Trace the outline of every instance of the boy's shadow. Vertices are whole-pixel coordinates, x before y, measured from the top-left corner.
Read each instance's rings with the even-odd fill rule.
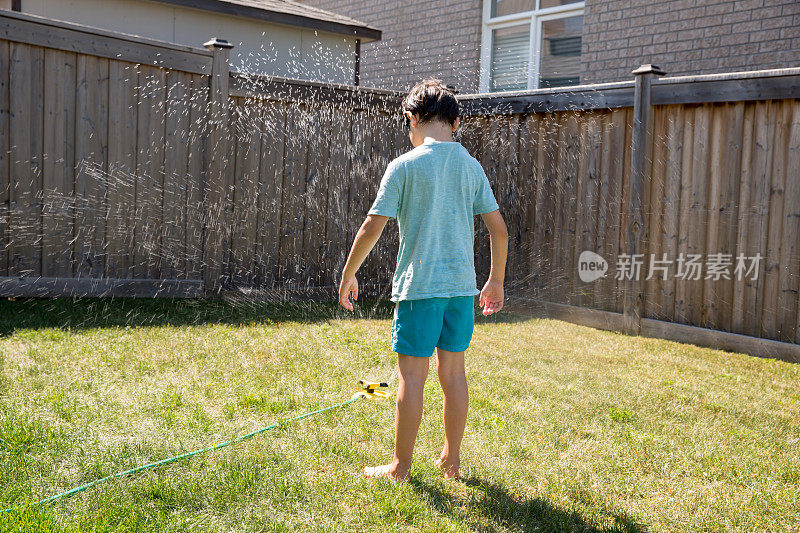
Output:
[[[496,531],[500,528],[528,532],[540,532],[577,531],[591,533],[606,531],[586,522],[579,513],[554,507],[547,499],[541,498],[526,499],[514,495],[502,486],[477,477],[462,478],[463,483],[478,490],[463,498],[446,493],[434,484],[412,477],[408,483],[417,493],[426,498],[430,506],[440,513],[461,520],[467,519],[478,531]],[[635,522],[624,513],[606,511],[604,515],[613,517],[614,524],[610,529],[621,532],[632,533],[646,532],[647,528]]]

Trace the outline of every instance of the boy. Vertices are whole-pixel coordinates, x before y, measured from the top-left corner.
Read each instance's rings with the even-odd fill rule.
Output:
[[[459,125],[459,105],[453,92],[438,80],[428,79],[414,86],[402,103],[413,149],[390,163],[381,182],[378,194],[354,241],[343,272],[339,292],[340,304],[351,311],[358,296],[358,284],[355,274],[379,238],[389,218],[397,218],[400,239],[396,270],[393,277],[392,300],[396,302],[392,327],[392,350],[398,353],[398,388],[396,410],[394,459],[389,464],[364,468],[366,477],[387,477],[399,481],[407,479],[422,414],[424,384],[428,374],[429,360],[435,348],[437,355],[437,371],[444,397],[445,442],[438,464],[446,478],[459,478],[460,447],[466,423],[468,400],[464,355],[471,339],[474,323],[474,296],[478,294],[474,264],[474,216],[480,214],[490,233],[491,249],[491,272],[479,298],[485,316],[502,310],[504,297],[503,286],[508,240],[507,230],[486,176],[480,165],[453,136]]]

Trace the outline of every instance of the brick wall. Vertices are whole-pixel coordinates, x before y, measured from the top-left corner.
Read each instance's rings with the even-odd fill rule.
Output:
[[[584,19],[582,58],[584,65],[582,83],[603,82],[632,79],[631,70],[644,63],[653,63],[665,70],[668,76],[703,74],[800,66],[800,2],[795,0],[631,0],[586,0]]]
[[[424,77],[436,76],[454,85],[463,93],[477,92],[479,80],[479,62],[482,16],[482,0],[430,0],[423,3],[393,0],[301,0],[301,3],[341,14],[371,25],[383,31],[383,40],[375,43],[367,43],[362,46],[361,85],[383,88],[405,90]]]
[[[800,0],[585,0],[581,84],[632,79],[630,71],[644,63],[652,63],[661,67],[671,76],[792,67],[800,67]],[[391,0],[300,0],[305,4],[346,15],[383,30],[383,41],[363,45],[362,72],[363,85],[404,90],[423,77],[436,76],[456,85],[462,93],[477,92],[479,81],[479,63],[483,0],[430,0],[425,3]]]

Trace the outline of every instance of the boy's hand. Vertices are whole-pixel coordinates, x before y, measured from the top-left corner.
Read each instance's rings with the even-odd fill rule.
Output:
[[[484,308],[482,314],[486,316],[499,312],[503,308],[504,296],[504,291],[502,282],[490,280],[487,281],[480,294],[479,305]]]
[[[339,303],[345,308],[353,312],[353,303],[350,299],[351,294],[353,302],[358,299],[358,283],[355,275],[347,278],[343,278],[339,287]]]

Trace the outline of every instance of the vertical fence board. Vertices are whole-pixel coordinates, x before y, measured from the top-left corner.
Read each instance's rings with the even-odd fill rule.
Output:
[[[569,182],[569,176],[567,176],[567,162],[568,152],[565,148],[568,141],[567,120],[567,112],[559,112],[557,116],[557,133],[555,149],[558,153],[558,158],[554,169],[557,191],[555,199],[554,226],[554,245],[552,250],[553,286],[553,302],[564,303],[568,302],[567,281],[568,274],[565,269],[565,255],[569,249],[568,230],[569,217],[573,214],[568,212]]]
[[[358,142],[356,146],[362,146],[363,152],[359,158],[360,164],[354,178],[359,180],[361,185],[355,198],[356,204],[360,206],[357,210],[355,223],[353,227],[356,229],[364,218],[376,195],[375,193],[382,173],[378,176],[374,175],[378,172],[375,160],[377,138],[380,128],[376,126],[374,110],[367,109],[359,116],[362,122],[360,126],[364,133],[363,144]],[[365,291],[368,285],[372,285],[370,291],[375,289],[376,277],[379,268],[377,258],[377,251],[373,250],[365,260],[361,270],[361,276]]]
[[[580,124],[577,115],[573,112],[566,112],[566,145],[562,148],[566,150],[565,157],[560,159],[564,164],[563,168],[565,173],[563,182],[565,197],[565,208],[563,213],[564,219],[563,224],[565,239],[562,244],[562,266],[564,274],[563,278],[565,283],[564,292],[564,303],[574,304],[576,302],[575,295],[575,288],[578,282],[575,251],[578,245],[577,234],[577,218],[584,215],[578,212],[577,194],[578,190],[578,174],[581,156],[580,149]]]
[[[536,161],[537,176],[535,217],[534,228],[534,255],[536,259],[537,277],[534,294],[539,295],[542,299],[552,301],[555,292],[554,288],[553,263],[554,237],[555,200],[558,187],[555,171],[558,153],[556,142],[557,115],[550,113],[543,115],[539,123],[538,141]]]
[[[0,40],[0,276],[8,275],[8,247],[10,237],[8,233],[10,213],[9,201],[10,197],[10,128],[9,75],[10,71],[9,42],[4,40]]]
[[[589,124],[588,138],[589,146],[586,153],[587,161],[586,168],[587,190],[588,196],[586,202],[586,208],[590,210],[588,224],[585,229],[587,249],[597,253],[598,247],[598,234],[599,202],[601,191],[601,166],[603,154],[603,131],[604,119],[608,112],[603,111],[594,114]],[[599,285],[595,282],[591,286],[584,301],[587,307],[592,307]]]
[[[71,242],[73,237],[74,153],[76,62],[75,54],[58,50],[44,49],[44,119],[42,173],[42,275],[50,277],[72,277],[72,249],[66,244]]]
[[[715,291],[712,295],[714,312],[710,315],[712,327],[729,332],[732,328],[733,278],[733,263],[737,248],[737,230],[739,218],[739,185],[744,117],[744,103],[730,105],[725,105],[721,116],[723,141],[720,165],[721,171],[720,201],[719,206],[718,249],[709,249],[709,253],[720,253],[726,264],[727,275],[721,276],[719,280],[714,282]]]
[[[309,286],[322,286],[323,271],[325,267],[323,261],[323,251],[325,247],[325,228],[326,218],[323,213],[327,205],[329,189],[327,180],[330,151],[331,114],[329,110],[321,106],[315,106],[311,111],[309,127],[317,133],[309,138],[308,153],[308,166],[305,178],[306,183],[304,232],[303,233],[303,255],[308,259],[303,274],[303,282]]]
[[[288,107],[284,169],[284,189],[286,193],[283,197],[281,219],[281,236],[280,259],[281,270],[279,276],[281,282],[288,282],[292,288],[298,287],[300,282],[303,236],[304,211],[302,207],[302,202],[305,192],[305,179],[307,160],[307,151],[301,135],[293,135],[292,132],[301,132],[305,130],[308,121],[307,114],[307,107],[293,106]]]
[[[771,101],[756,103],[753,151],[751,162],[750,197],[749,207],[750,211],[748,230],[748,237],[747,257],[758,257],[758,267],[751,276],[747,276],[744,304],[745,314],[745,334],[760,336],[763,302],[763,290],[767,233],[768,227],[767,221],[769,200],[769,186],[772,169],[772,149],[775,119],[775,107]]]
[[[618,300],[615,270],[620,247],[620,231],[622,224],[623,177],[625,160],[625,152],[624,148],[627,134],[628,122],[626,109],[614,109],[611,114],[611,119],[609,123],[608,138],[605,142],[608,146],[607,159],[603,164],[607,178],[603,188],[603,202],[606,207],[604,220],[605,226],[598,228],[598,233],[604,235],[600,254],[609,264],[609,270],[606,276],[601,282],[602,290],[601,295],[602,309],[610,311],[620,311],[621,307]]]
[[[221,193],[219,215],[215,223],[221,245],[217,258],[220,266],[219,288],[223,290],[234,289],[231,277],[232,273],[231,268],[233,256],[233,242],[235,225],[234,212],[234,201],[235,191],[234,187],[236,163],[235,156],[237,136],[235,132],[236,123],[235,110],[235,98],[229,97],[226,101],[227,107],[221,106],[221,127],[219,131],[217,146],[221,164],[217,171]]]
[[[570,272],[572,288],[570,295],[571,302],[575,305],[584,306],[589,299],[589,290],[591,285],[581,281],[578,276],[578,266],[580,254],[585,250],[588,244],[588,238],[586,230],[591,224],[588,219],[591,215],[587,208],[587,203],[589,199],[589,187],[587,175],[589,123],[591,116],[581,116],[578,120],[577,164],[575,180],[575,225],[574,246],[568,252],[571,257],[573,268]]]
[[[702,248],[705,252],[703,259],[703,286],[702,297],[706,311],[705,318],[701,325],[705,327],[718,327],[716,319],[718,300],[723,295],[718,293],[722,285],[712,279],[708,272],[708,267],[713,254],[720,252],[720,213],[723,201],[722,197],[723,177],[722,172],[723,139],[723,109],[715,106],[709,109],[710,116],[709,132],[709,163],[707,168],[708,182],[708,209],[705,218],[706,230],[705,243]]]
[[[202,279],[203,275],[204,240],[204,224],[205,216],[203,199],[206,186],[204,168],[206,161],[204,148],[207,144],[207,124],[204,118],[207,113],[209,97],[209,83],[207,77],[200,75],[191,75],[190,110],[190,121],[188,134],[186,210],[186,227],[185,231],[187,251],[185,277],[189,279]]]
[[[688,252],[689,242],[688,235],[691,224],[690,215],[693,199],[691,195],[692,187],[692,176],[691,172],[694,144],[694,131],[695,125],[694,116],[696,107],[682,109],[681,118],[683,125],[683,134],[680,169],[680,205],[678,251],[677,261],[685,260]],[[679,262],[676,266],[676,281],[675,320],[682,323],[687,323],[691,320],[690,315],[690,300],[692,296],[687,282],[677,278]]]
[[[258,256],[261,285],[265,288],[273,288],[279,274],[282,220],[281,216],[282,196],[284,189],[284,157],[287,128],[286,120],[287,116],[286,106],[280,103],[264,102],[260,114],[262,118],[261,127],[263,127],[260,163],[259,201]]]
[[[518,265],[519,270],[518,293],[524,297],[531,297],[532,281],[536,271],[533,245],[537,179],[536,172],[536,147],[538,143],[539,124],[537,115],[531,114],[521,116],[519,148],[520,152],[519,167],[516,178],[520,216],[518,232],[519,236]]]
[[[246,287],[253,285],[255,269],[255,248],[251,245],[255,242],[258,224],[260,154],[262,141],[261,129],[255,124],[257,109],[249,103],[237,99],[237,114],[236,138],[230,142],[235,147],[233,182],[232,186],[231,253],[228,265],[230,269],[230,278],[234,287]]]
[[[519,126],[518,115],[503,115],[499,127],[499,134],[495,156],[498,162],[496,172],[497,194],[499,202],[504,208],[509,229],[509,250],[506,271],[506,290],[514,295],[518,293],[516,286],[518,279],[516,275],[521,237],[519,230],[521,223],[519,211],[522,207],[515,194],[515,184],[518,165]],[[491,268],[491,252],[489,251],[486,261],[487,269]]]
[[[612,110],[603,115],[600,126],[600,135],[601,151],[599,155],[598,210],[595,229],[596,237],[594,252],[603,257],[607,261],[611,261],[606,252],[608,229],[610,222],[609,204],[611,199],[609,194],[612,183],[611,171],[613,159],[611,143],[612,139],[612,131],[614,127]],[[613,276],[613,270],[606,272],[604,276],[594,282],[593,301],[593,307],[597,309],[605,309],[607,304],[606,298],[607,288],[610,284],[610,280]]]
[[[602,203],[603,207],[598,223],[598,235],[603,236],[598,241],[597,253],[601,255],[608,263],[608,271],[603,279],[599,280],[601,309],[608,311],[617,311],[617,291],[616,268],[619,243],[620,220],[622,215],[622,174],[624,153],[623,148],[625,142],[626,114],[624,109],[616,109],[611,112],[602,144],[607,147],[603,153],[603,179],[601,183]]]
[[[659,257],[672,262],[668,271],[667,279],[662,281],[664,293],[662,299],[664,306],[662,317],[666,320],[674,320],[675,314],[676,285],[674,260],[678,257],[679,240],[681,236],[679,232],[680,214],[682,209],[681,200],[681,184],[684,130],[683,111],[680,106],[668,106],[667,145],[665,149],[666,159],[664,163],[665,196],[663,209],[664,215],[664,236],[662,240],[662,250]]]
[[[658,260],[662,259],[662,251],[665,234],[665,214],[663,210],[665,205],[665,174],[666,124],[667,110],[662,106],[655,109],[653,115],[652,142],[652,160],[650,164],[650,173],[649,194],[644,197],[650,199],[643,202],[644,222],[648,226],[644,266],[647,270],[645,285],[644,298],[643,317],[663,318],[664,300],[663,273],[650,270],[651,258]]]
[[[695,121],[691,169],[691,190],[689,214],[688,241],[687,252],[691,255],[699,256],[700,265],[704,263],[707,250],[709,178],[709,162],[711,150],[710,141],[712,108],[707,105],[701,105],[695,109]],[[707,322],[708,310],[708,303],[705,298],[702,268],[698,278],[688,282],[691,296],[689,303],[690,323],[699,326],[705,326]]]
[[[166,78],[164,70],[143,65],[139,69],[139,111],[137,127],[136,202],[136,244],[133,269],[136,277],[156,279],[161,278],[161,270],[164,254],[161,239],[163,221],[164,161]]]
[[[596,251],[596,243],[598,179],[598,163],[600,155],[599,130],[601,117],[600,113],[590,113],[583,117],[580,124],[579,156],[579,164],[577,176],[576,217],[576,245],[573,251],[573,261],[572,274],[575,288],[573,296],[575,304],[584,307],[590,306],[594,299],[593,293],[595,286],[593,282],[587,283],[582,282],[578,276],[579,263],[580,255],[585,251]]]
[[[620,201],[620,215],[618,219],[618,247],[616,251],[617,255],[628,253],[630,249],[628,242],[628,210],[630,203],[630,186],[631,158],[630,149],[632,145],[633,127],[633,108],[626,108],[624,116],[624,139],[621,150],[621,167],[620,184],[621,188]],[[616,311],[623,312],[626,283],[624,279],[616,280],[614,298]]]
[[[348,198],[350,187],[356,188],[358,184],[354,181],[349,165],[348,151],[352,150],[351,130],[352,118],[352,111],[345,109],[334,109],[335,116],[332,121],[329,170],[327,178],[327,185],[328,191],[326,217],[326,233],[327,245],[324,252],[323,259],[326,269],[325,284],[337,285],[343,270],[349,248],[347,223],[348,217]]]
[[[44,52],[42,48],[12,42],[10,50],[9,88],[10,92],[10,178],[10,194],[9,247],[10,253],[9,275],[42,275],[41,225],[42,205],[39,197],[41,189],[44,83],[43,74]]]
[[[750,181],[752,166],[755,109],[755,105],[745,105],[744,110],[742,133],[742,151],[739,177],[735,176],[731,178],[738,178],[739,185],[738,206],[738,220],[734,261],[733,288],[731,318],[731,331],[743,334],[745,321],[745,287],[749,283],[745,276],[739,273],[736,269],[739,256],[745,254],[748,249],[748,230],[752,213],[750,205]]]
[[[782,230],[779,295],[778,300],[778,339],[787,342],[796,342],[798,314],[798,296],[800,292],[800,236],[800,170],[800,100],[783,102],[791,109],[786,156],[786,177],[784,203],[784,218]]]
[[[565,221],[565,201],[567,194],[567,189],[565,185],[565,160],[568,153],[563,149],[566,143],[565,112],[555,113],[554,122],[555,131],[552,133],[551,142],[554,143],[553,150],[556,155],[552,169],[554,184],[553,241],[553,245],[551,249],[551,301],[561,303],[565,302],[566,273],[564,269],[564,253],[568,246],[566,238]]]
[[[253,245],[257,239],[260,222],[259,204],[261,155],[262,151],[263,135],[261,128],[251,126],[246,138],[249,142],[248,155],[244,160],[240,174],[242,188],[235,187],[235,191],[244,201],[239,204],[242,208],[242,230],[237,247],[242,258],[242,265],[248,275],[242,281],[252,286],[255,280],[256,270],[256,260],[255,255],[256,249]],[[252,110],[253,114],[257,114],[257,110]]]
[[[355,237],[364,214],[368,208],[361,192],[361,186],[357,178],[364,173],[362,169],[364,164],[363,158],[356,147],[364,146],[367,136],[364,130],[363,123],[364,109],[354,109],[351,115],[351,130],[352,148],[347,151],[347,163],[350,173],[351,185],[347,192],[348,215],[346,219],[346,242],[352,243]]]
[[[74,238],[75,276],[80,277],[102,277],[105,270],[106,197],[107,193],[106,187],[108,146],[108,132],[109,60],[85,55],[78,55],[77,62],[76,121],[75,128],[75,227]]]
[[[109,66],[108,178],[107,188],[108,200],[106,234],[108,245],[106,259],[106,276],[114,278],[127,278],[133,276],[136,213],[135,208],[136,191],[135,180],[137,147],[138,87],[138,68],[132,64],[110,61]]]
[[[789,138],[789,130],[791,123],[791,108],[785,101],[777,102],[776,117],[771,156],[772,162],[771,179],[769,185],[769,202],[767,222],[767,249],[765,259],[765,274],[763,286],[763,297],[761,336],[769,338],[777,338],[779,334],[778,328],[780,272],[781,256],[781,241],[784,207],[784,191],[786,175],[786,160]]]
[[[347,224],[348,230],[347,242],[352,242],[364,217],[371,205],[373,198],[367,184],[363,181],[369,174],[369,153],[371,152],[372,138],[371,118],[366,110],[358,109],[353,112],[352,131],[353,149],[349,151],[351,174],[355,186],[351,186],[348,192],[349,215]],[[369,278],[369,264],[370,258],[368,258],[360,275],[362,286]]]
[[[164,278],[179,278],[187,270],[186,259],[188,255],[186,230],[187,226],[188,190],[188,157],[190,137],[191,103],[191,76],[181,72],[169,72],[166,79],[165,122],[164,143],[165,143],[163,184],[161,245],[162,255],[162,273]]]

